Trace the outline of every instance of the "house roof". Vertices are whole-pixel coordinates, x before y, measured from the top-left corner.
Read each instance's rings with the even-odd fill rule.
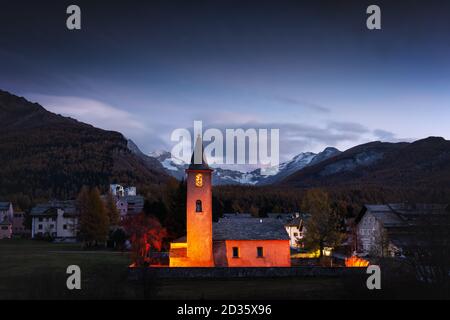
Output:
[[[8,225],[8,226],[13,224],[11,223],[13,222],[9,221],[6,217],[4,220],[0,222],[0,225]]]
[[[249,213],[224,213],[223,216],[223,218],[252,218],[252,215]]]
[[[302,213],[268,213],[266,217],[261,218],[266,220],[267,218],[279,220],[281,222],[286,226],[299,226],[303,222],[307,220],[310,216],[310,214]],[[259,219],[254,217],[249,213],[224,213],[222,218],[231,218],[235,219],[250,218]]]
[[[31,216],[43,216],[56,215],[57,213],[56,209],[60,209],[64,210],[64,215],[75,215],[76,213],[75,201],[71,200],[69,201],[51,201],[47,203],[45,203],[39,204],[32,208],[31,212]]]
[[[12,202],[0,202],[0,211],[4,211],[9,210],[11,203]]]
[[[449,206],[446,204],[409,204],[402,203],[398,204],[370,205],[365,205],[357,219],[358,223],[366,213],[370,213],[380,222],[387,228],[393,228],[413,226],[414,225],[423,218],[429,219],[434,217],[438,217],[450,213],[448,210]]]
[[[286,226],[298,226],[303,222],[309,219],[310,215],[311,214],[303,213],[268,213],[267,215],[269,218],[280,219],[283,221]]]
[[[213,224],[213,240],[289,240],[289,237],[282,220],[271,218],[233,218],[227,217],[219,219],[219,221]]]

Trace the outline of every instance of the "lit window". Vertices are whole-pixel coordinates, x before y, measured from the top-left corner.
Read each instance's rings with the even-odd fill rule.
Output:
[[[232,248],[233,258],[238,258],[239,256],[239,249],[238,247],[234,247]]]
[[[263,247],[257,247],[257,256],[258,258],[262,258],[263,256]]]

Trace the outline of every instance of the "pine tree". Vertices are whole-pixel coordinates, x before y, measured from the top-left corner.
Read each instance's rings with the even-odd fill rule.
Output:
[[[90,190],[86,187],[83,187],[77,199],[77,205],[80,216],[80,236],[87,247],[91,247],[93,245],[97,245],[106,241],[109,229],[109,221],[105,207],[97,187]]]
[[[340,244],[342,240],[342,235],[339,229],[340,225],[340,221],[336,210],[333,210],[327,193],[320,189],[312,189],[307,191],[303,200],[302,206],[302,210],[309,213],[311,216],[306,222],[305,242],[306,246],[314,250],[319,249],[320,251],[320,257],[322,257],[325,246],[334,247]]]
[[[93,188],[90,193],[90,197],[92,208],[97,226],[97,229],[95,235],[95,241],[102,242],[106,242],[109,232],[109,220],[107,212],[105,205],[101,198],[98,188]]]

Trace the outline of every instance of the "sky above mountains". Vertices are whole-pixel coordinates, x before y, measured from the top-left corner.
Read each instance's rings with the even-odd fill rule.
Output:
[[[382,31],[369,31],[366,27],[366,7],[374,1],[213,1],[76,1],[82,11],[82,31],[68,31],[65,26],[67,1],[1,1],[0,6],[0,88],[41,104],[51,111],[76,118],[102,128],[119,131],[134,140],[146,154],[155,149],[171,149],[170,133],[176,128],[191,128],[194,120],[202,120],[205,127],[224,128],[280,128],[281,162],[303,151],[318,152],[330,145],[343,150],[354,145],[374,140],[393,141],[417,139],[432,135],[450,138],[450,20],[448,16],[450,5],[447,1],[375,1],[382,9]]]

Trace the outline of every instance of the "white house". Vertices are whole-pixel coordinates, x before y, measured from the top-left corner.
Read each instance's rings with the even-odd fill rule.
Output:
[[[310,216],[309,214],[301,213],[269,213],[267,217],[282,219],[284,223],[285,228],[290,238],[290,248],[296,249],[301,248],[301,241],[304,237],[306,229],[305,226],[305,222]]]
[[[136,191],[136,187],[132,186],[129,186],[125,187],[119,184],[111,184],[110,187],[110,192],[111,192],[113,196],[121,197],[128,196],[135,196],[137,195]]]
[[[11,221],[12,221],[14,213],[13,207],[11,202],[0,202],[0,222],[4,221],[5,219],[6,218]]]
[[[75,207],[75,201],[52,201],[47,203],[38,205],[33,208],[31,212],[32,222],[32,238],[47,237],[51,237],[60,240],[75,240],[78,232],[78,216]]]

